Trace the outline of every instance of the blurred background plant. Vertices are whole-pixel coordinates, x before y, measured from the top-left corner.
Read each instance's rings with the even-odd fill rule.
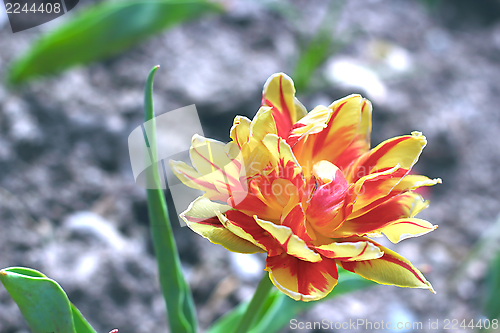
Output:
[[[0,86],[0,212],[2,226],[0,267],[23,265],[40,270],[60,283],[71,299],[100,332],[119,326],[123,331],[146,332],[166,328],[163,302],[158,292],[152,242],[148,234],[146,199],[142,190],[134,185],[127,154],[126,137],[142,120],[142,91],[146,72],[159,62],[166,74],[157,78],[155,97],[159,113],[196,103],[206,136],[225,141],[235,113],[252,117],[257,110],[261,86],[269,74],[283,70],[294,77],[299,97],[309,109],[316,104],[327,104],[350,93],[361,93],[374,101],[373,145],[393,136],[420,129],[430,140],[420,160],[418,173],[443,178],[443,184],[424,195],[433,199],[424,217],[441,226],[433,234],[412,244],[401,243],[395,249],[419,265],[439,293],[434,296],[415,290],[380,287],[319,304],[316,310],[297,315],[298,320],[329,320],[341,322],[359,318],[375,321],[423,321],[438,319],[476,320],[499,317],[500,282],[497,225],[500,197],[498,165],[500,158],[500,146],[494,134],[500,132],[500,119],[496,108],[499,102],[500,46],[499,2],[495,0],[477,2],[444,0],[398,1],[230,1],[219,3],[200,1],[82,1],[70,14],[50,25],[48,33],[39,28],[13,35],[4,18],[0,18],[0,75],[6,84]],[[250,295],[263,268],[262,257],[229,254],[173,224],[186,278],[192,288],[202,330]],[[0,331],[5,332],[27,331],[19,312],[5,291],[0,289]],[[173,207],[169,219],[177,221]]]

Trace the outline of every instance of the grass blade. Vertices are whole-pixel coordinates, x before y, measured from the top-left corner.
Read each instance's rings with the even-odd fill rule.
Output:
[[[165,197],[160,185],[158,169],[153,166],[151,175],[155,184],[157,184],[156,189],[147,189],[147,195],[148,211],[153,242],[158,264],[160,283],[167,307],[169,324],[171,332],[182,333],[192,333],[196,332],[197,326],[196,314],[192,297],[189,287],[184,278],[182,271],[179,257],[168,214]],[[153,96],[152,97],[154,75],[159,66],[155,66],[151,71],[148,77],[145,90],[145,98],[144,109],[145,115],[144,122],[154,121]],[[152,161],[156,161],[155,125],[148,140],[150,151],[153,157]]]

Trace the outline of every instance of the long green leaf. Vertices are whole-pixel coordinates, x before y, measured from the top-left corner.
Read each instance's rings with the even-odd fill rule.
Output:
[[[137,0],[135,1],[127,1],[105,2],[83,11],[63,25],[40,39],[34,45],[24,56],[12,64],[9,75],[9,82],[16,84],[38,76],[58,73],[74,65],[83,64],[113,56],[127,49],[153,35],[163,30],[199,17],[204,14],[212,12],[222,12],[221,7],[217,4],[202,0]]]
[[[310,308],[321,301],[332,299],[341,295],[359,290],[375,285],[375,283],[365,279],[355,274],[339,268],[339,283],[328,296],[321,300],[316,302],[302,302],[294,300],[277,290],[273,290],[256,317],[252,328],[248,333],[259,333],[263,332],[270,333],[277,332],[293,318],[301,312]],[[230,332],[234,326],[238,323],[248,307],[248,303],[244,302],[219,320],[209,329],[207,333],[221,333]]]
[[[247,332],[252,326],[256,319],[268,310],[271,305],[272,301],[269,301],[269,296],[273,288],[273,285],[266,271],[261,280],[257,288],[254,293],[254,294],[247,307],[245,312],[238,323],[231,332],[234,333]]]
[[[172,332],[179,333],[192,333],[196,332],[197,326],[196,314],[192,297],[189,287],[184,278],[176,245],[168,215],[165,197],[161,188],[159,180],[158,170],[153,167],[151,176],[156,185],[156,189],[147,189],[148,212],[153,242],[155,250],[159,272],[160,283],[167,307],[169,324]],[[154,75],[159,66],[155,66],[151,71],[148,77],[145,90],[145,103],[144,108],[145,116],[144,121],[148,123],[151,119],[154,123],[153,96],[152,97]],[[152,155],[152,160],[156,161],[155,125],[152,125],[152,135],[145,140],[149,143],[150,151]]]
[[[38,271],[22,267],[11,267],[0,271],[0,280],[18,306],[33,333],[46,333],[50,332],[59,333],[96,333],[95,331],[81,314],[79,310],[71,304],[66,294],[59,284]]]
[[[485,305],[485,313],[487,318],[491,319],[500,319],[500,252],[498,252],[496,258],[491,262],[487,276],[486,283],[487,291],[487,295]]]

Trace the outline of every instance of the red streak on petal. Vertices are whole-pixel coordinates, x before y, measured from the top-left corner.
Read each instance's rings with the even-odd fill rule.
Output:
[[[252,236],[258,243],[262,245],[267,249],[268,255],[272,256],[279,255],[283,252],[282,246],[261,227],[257,224],[253,217],[251,217],[239,211],[234,210],[226,211],[226,216],[230,221],[230,223],[239,227],[244,231]]]
[[[201,178],[192,177],[187,174],[181,172],[185,177],[198,184],[199,185],[203,186],[203,187],[217,191],[216,187],[212,184],[204,180],[200,180]]]
[[[292,123],[291,115],[283,93],[282,83],[283,77],[281,76],[279,81],[280,97],[280,103],[281,108],[276,107],[272,102],[265,98],[265,94],[263,97],[262,105],[266,105],[272,107],[272,115],[275,121],[277,129],[278,135],[284,139],[287,138],[291,128],[293,124]]]
[[[347,193],[348,185],[340,170],[336,174],[336,178],[329,183],[319,186],[312,196],[307,209],[307,215],[309,222],[311,222],[315,228],[320,227],[320,228],[330,226],[332,231],[337,228],[342,221],[335,220],[335,217],[338,215],[345,204],[345,200]]]
[[[223,168],[220,168],[201,154],[199,153],[197,149],[193,147],[193,149],[200,157],[206,161],[213,167],[221,171],[225,177],[225,179],[226,181],[229,177],[233,183],[239,183],[239,181],[233,177],[229,175],[225,172]]]
[[[430,230],[434,228],[423,226],[420,224],[414,222],[408,221],[401,221],[399,222],[394,224],[390,224],[390,225],[403,224],[407,224],[416,226],[421,228],[424,229]]]
[[[362,252],[357,255],[357,257],[359,257],[363,255],[366,250],[368,246],[368,243],[365,243],[365,247],[363,248]]]
[[[406,218],[408,207],[404,206],[399,200],[398,196],[393,199],[375,208],[365,214],[351,220],[347,220],[343,225],[341,229],[344,229],[355,233],[359,235],[369,233],[384,227],[390,224],[390,222],[397,220],[401,218]]]
[[[394,257],[389,256],[385,254],[379,259],[383,260],[396,264],[406,269],[412,273],[418,280],[424,284],[426,284],[426,282],[418,275],[416,271],[414,271],[410,265]]]
[[[290,227],[293,233],[303,240],[307,242],[313,239],[308,235],[305,223],[306,223],[305,214],[300,204],[298,204],[290,211],[283,221],[282,225]]]
[[[357,166],[357,170],[353,170],[353,175],[354,179],[351,181],[353,182],[370,173],[375,165],[377,164],[379,160],[393,148],[398,144],[403,141],[413,138],[411,137],[400,137],[385,144],[375,151],[370,152],[366,157],[366,158],[361,164]],[[377,169],[376,172],[380,172],[382,171]]]
[[[238,130],[238,126],[236,126],[235,129],[235,136],[236,142],[239,147],[240,149],[241,147],[241,146],[238,139],[238,132],[237,134]]]
[[[338,106],[336,110],[332,116],[331,117],[328,123],[326,128],[315,136],[315,140],[313,148],[313,156],[318,154],[323,149],[325,145],[327,145],[325,142],[328,137],[329,137],[330,131],[329,131],[335,119],[343,107],[347,102],[346,100],[345,102]]]
[[[410,265],[394,257],[384,254],[381,258],[369,260],[359,261],[342,262],[342,267],[347,270],[356,273],[356,267],[359,265],[370,265],[371,268],[373,265],[377,260],[381,260],[389,262],[397,265],[411,272],[418,280],[424,284],[427,284]],[[368,276],[370,274],[365,274]]]
[[[353,162],[355,160],[365,152],[362,148],[354,144],[352,144],[347,148],[335,159],[334,164],[342,170],[346,170]],[[356,136],[353,140],[355,143],[357,140]]]
[[[219,220],[216,216],[203,219],[201,218],[196,218],[188,216],[185,216],[190,222],[207,225],[210,225],[216,227],[223,227]]]
[[[288,144],[292,147],[297,143],[301,136],[301,135],[291,133],[294,131],[294,130],[305,126],[307,125],[299,122],[297,123],[295,123],[290,130],[288,137],[286,140]]]
[[[329,288],[327,277],[331,275],[334,279],[338,279],[338,273],[335,261],[324,257],[322,261],[314,263],[302,260],[286,254],[282,254],[281,256],[268,256],[267,261],[267,267],[271,270],[285,269],[288,270],[291,276],[297,278],[297,290],[293,290],[303,295],[309,295],[316,290],[323,292]]]
[[[246,195],[244,197],[240,196],[239,198],[237,195],[235,199],[229,198],[227,203],[234,208],[240,210],[251,212],[259,216],[263,217],[267,216],[268,210],[269,210],[266,204],[259,199],[254,193],[249,192],[244,194]]]
[[[286,240],[282,245],[283,245],[284,250],[286,250],[288,246],[288,244],[292,236],[292,234],[290,234]]]
[[[380,196],[384,197],[390,194],[391,187],[383,190],[387,193],[382,193],[383,188],[387,180],[394,178],[401,178],[405,176],[409,171],[405,169],[399,169],[391,174],[384,174],[372,179],[365,181],[359,194],[364,198],[362,199],[368,198],[367,199],[371,198],[380,197]],[[399,190],[396,194],[401,193]],[[394,182],[393,187],[396,185]]]

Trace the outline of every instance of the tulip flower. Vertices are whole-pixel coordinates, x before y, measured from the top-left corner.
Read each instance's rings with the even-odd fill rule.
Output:
[[[305,108],[295,97],[295,89],[292,81],[285,73],[271,75],[264,86],[262,104],[253,120],[237,115],[229,134],[231,140],[228,144],[194,135],[190,152],[192,167],[182,162],[169,161],[176,176],[186,185],[204,191],[204,195],[194,200],[180,216],[193,231],[231,251],[246,253],[267,252],[267,271],[272,282],[277,288],[295,300],[311,301],[323,298],[336,286],[338,278],[337,265],[370,280],[383,284],[434,290],[424,276],[408,260],[373,240],[384,235],[393,243],[432,232],[437,226],[415,216],[429,205],[414,189],[439,183],[441,179],[430,179],[425,176],[412,174],[411,170],[426,144],[426,138],[419,132],[389,139],[370,150],[372,104],[359,95],[351,95],[334,102],[328,107],[318,106],[308,113]]]

